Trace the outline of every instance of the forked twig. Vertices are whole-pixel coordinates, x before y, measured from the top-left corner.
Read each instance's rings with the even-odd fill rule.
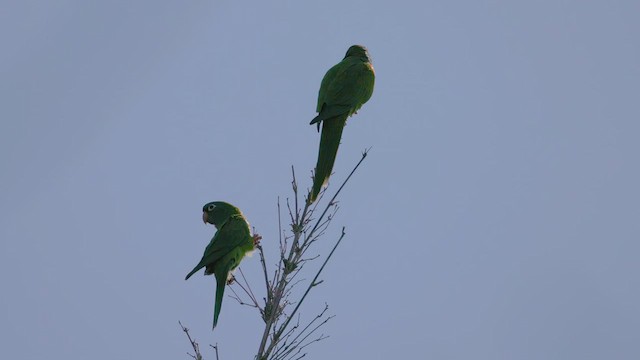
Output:
[[[179,324],[182,329],[185,333],[194,351],[195,355],[194,355],[187,353],[190,356],[196,360],[201,360],[203,359],[201,354],[199,350],[199,344],[194,340],[190,336],[188,328],[182,325],[180,321],[179,320]]]

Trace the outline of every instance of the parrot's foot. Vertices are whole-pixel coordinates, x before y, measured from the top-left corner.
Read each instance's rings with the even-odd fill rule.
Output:
[[[235,281],[235,276],[231,274],[230,274],[227,280],[227,285],[230,285],[234,283]]]
[[[260,241],[262,238],[263,237],[258,234],[254,234],[253,237],[254,246],[258,246],[260,242]]]

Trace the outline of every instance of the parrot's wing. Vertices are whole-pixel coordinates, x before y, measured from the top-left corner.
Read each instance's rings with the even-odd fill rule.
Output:
[[[370,98],[373,91],[375,76],[371,64],[361,61],[353,62],[342,68],[333,81],[329,85],[325,99],[326,104],[330,107],[350,107],[349,115],[358,110]]]
[[[373,74],[371,65],[358,60],[357,62],[345,60],[341,62],[330,69],[323,79],[319,95],[317,109],[318,115],[309,123],[314,124],[330,118],[345,114],[349,115],[358,110],[361,105],[369,99],[373,90]]]
[[[211,241],[207,246],[201,260],[191,272],[187,275],[187,279],[197,271],[206,266],[205,274],[211,274],[213,270],[212,266],[230,252],[239,247],[249,247],[253,246],[253,242],[250,233],[249,227],[245,219],[240,215],[232,215],[229,219],[216,233]]]
[[[351,109],[351,105],[329,105],[325,104],[322,108],[320,112],[309,124],[312,125],[318,123],[318,128],[321,121],[338,116],[344,114],[348,114]]]
[[[241,215],[234,215],[218,230],[211,243],[206,247],[203,259],[207,259],[207,265],[215,262],[236,248],[242,246],[246,246],[248,241],[252,245],[250,231],[247,222]]]
[[[319,92],[317,105],[316,112],[320,113],[326,101],[327,92],[330,86],[334,81],[337,75],[345,65],[342,61],[329,69],[323,78],[321,84]]]

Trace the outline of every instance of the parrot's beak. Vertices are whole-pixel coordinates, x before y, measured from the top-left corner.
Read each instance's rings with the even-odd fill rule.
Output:
[[[204,223],[206,224],[208,221],[208,214],[207,212],[203,212],[203,214],[202,218]]]

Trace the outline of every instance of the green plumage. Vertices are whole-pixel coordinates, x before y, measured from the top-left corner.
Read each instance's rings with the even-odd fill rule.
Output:
[[[185,280],[204,267],[206,275],[214,274],[216,281],[216,290],[213,325],[213,329],[216,326],[222,303],[225,287],[231,273],[240,263],[244,256],[254,250],[254,240],[250,233],[249,225],[239,209],[232,205],[225,202],[210,202],[203,207],[203,220],[207,223],[213,224],[217,229],[217,231],[205,250],[201,260],[187,276]]]
[[[316,112],[320,113],[309,124],[317,124],[319,130],[322,121],[322,132],[317,163],[315,170],[313,186],[308,198],[311,202],[315,201],[319,193],[330,177],[337,153],[343,129],[348,117],[356,113],[372,96],[375,79],[375,72],[367,50],[364,46],[354,45],[349,48],[343,60],[331,68],[325,75],[321,84]]]

